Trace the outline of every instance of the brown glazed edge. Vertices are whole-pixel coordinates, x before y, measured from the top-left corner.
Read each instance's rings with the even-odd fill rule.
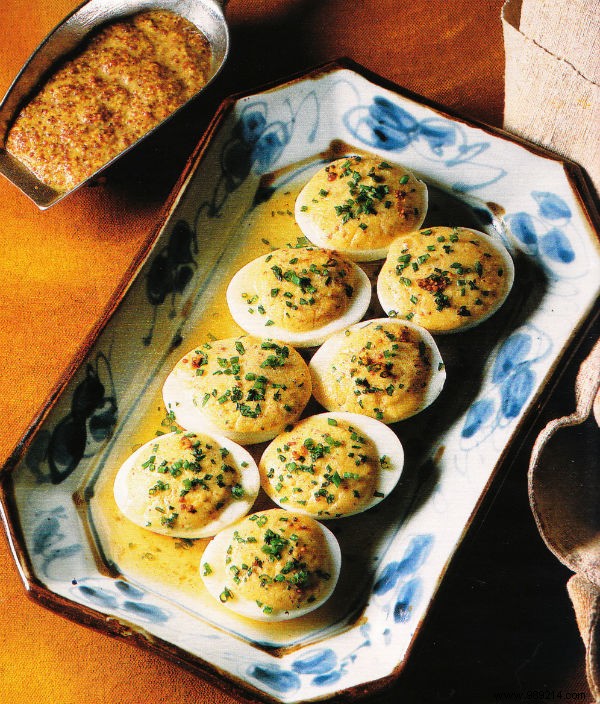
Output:
[[[150,254],[162,230],[192,175],[201,162],[211,139],[237,101],[255,94],[272,90],[344,69],[351,70],[376,85],[429,108],[443,116],[520,145],[532,153],[562,164],[569,183],[591,228],[600,243],[600,215],[594,192],[582,167],[546,149],[501,129],[461,115],[400,86],[346,57],[338,59],[243,92],[235,93],[223,99],[193,151],[160,212],[157,223],[149,232],[138,252],[124,274],[96,324],[84,340],[53,390],[49,395],[0,470],[0,513],[12,553],[28,596],[34,601],[66,618],[110,636],[126,640],[141,648],[148,649],[203,678],[241,702],[279,704],[280,700],[265,693],[179,648],[146,633],[143,629],[130,627],[125,621],[107,617],[88,607],[77,605],[49,590],[34,576],[27,553],[23,547],[23,538],[14,501],[10,474],[29,446],[35,434],[119,306]],[[456,554],[465,548],[466,537],[476,523],[482,520],[481,508],[490,505],[503,483],[500,470],[509,467],[522,451],[545,404],[561,378],[566,363],[577,353],[595,317],[593,310],[572,333],[526,413],[517,424],[511,442],[503,451],[466,523],[458,543],[444,566],[426,613],[417,626],[403,659],[390,674],[380,679],[344,689],[320,699],[341,704],[387,690],[396,682],[413,650],[418,634],[422,631],[430,607]]]

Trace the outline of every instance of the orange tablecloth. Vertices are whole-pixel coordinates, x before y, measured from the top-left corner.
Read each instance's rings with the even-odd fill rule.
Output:
[[[501,125],[503,98],[503,55],[500,11],[502,0],[377,0],[251,0],[231,0],[227,10],[234,44],[227,67],[207,94],[109,172],[106,185],[83,189],[43,214],[9,183],[0,177],[0,403],[4,420],[0,430],[0,465],[5,461],[104,310],[108,300],[146,240],[156,216],[194,144],[221,98],[344,55],[405,87],[465,115]],[[543,547],[530,515],[525,489],[526,447],[485,517],[460,550],[404,672],[394,689],[377,701],[433,702],[500,701],[504,692],[587,692],[583,678],[583,652],[564,585],[568,574]],[[4,537],[0,534],[0,702],[48,704],[120,704],[233,701],[232,696],[152,654],[69,621],[28,600]],[[76,5],[75,0],[4,0],[0,49],[0,93],[4,93],[18,69],[48,31]]]

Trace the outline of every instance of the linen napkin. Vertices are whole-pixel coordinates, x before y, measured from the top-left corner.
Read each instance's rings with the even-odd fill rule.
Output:
[[[578,627],[586,648],[586,673],[590,689],[595,701],[600,701],[600,510],[600,477],[598,460],[600,445],[600,339],[581,365],[575,383],[576,409],[572,414],[553,420],[542,430],[533,446],[529,470],[529,494],[530,504],[540,533],[549,548],[559,560],[575,573],[566,586],[574,607]]]
[[[600,0],[507,0],[502,9],[506,61],[504,128],[578,163],[585,168],[597,195],[600,191]],[[590,690],[596,701],[600,701],[600,495],[598,420],[600,416],[600,341],[581,367],[576,384],[577,409],[569,416],[553,421],[541,432],[533,448],[529,472],[529,495],[531,507],[541,535],[552,553],[575,573],[567,585],[581,635],[586,647],[586,673]],[[586,432],[577,434],[559,429],[580,424]],[[592,438],[592,447],[581,447],[583,437]],[[596,401],[596,420],[590,415],[595,397]]]
[[[600,0],[506,0],[502,10],[502,18],[506,59],[504,127],[511,132],[543,146],[585,167],[598,195],[600,192]]]

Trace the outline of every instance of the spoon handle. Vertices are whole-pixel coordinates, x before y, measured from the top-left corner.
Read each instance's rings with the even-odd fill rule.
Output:
[[[575,385],[576,408],[571,414],[551,420],[538,435],[532,449],[529,466],[530,473],[538,462],[541,453],[546,443],[559,428],[580,424],[587,419],[592,409],[595,397],[600,387],[600,338],[595,344],[590,353],[582,363],[577,374]]]

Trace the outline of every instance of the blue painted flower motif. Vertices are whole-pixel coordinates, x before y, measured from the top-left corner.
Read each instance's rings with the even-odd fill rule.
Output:
[[[149,330],[143,338],[143,343],[146,347],[152,343],[159,308],[170,298],[171,305],[168,316],[173,319],[176,315],[175,302],[177,296],[182,294],[188,286],[197,267],[195,256],[199,253],[197,234],[185,220],[178,220],[172,230],[167,242],[154,257],[146,275],[146,296],[148,301],[153,307],[153,312]]]
[[[518,417],[532,393],[535,383],[536,376],[529,365],[524,365],[518,369],[507,379],[501,384],[501,412],[504,417],[509,420]]]
[[[567,221],[571,219],[572,215],[571,210],[564,200],[555,194],[548,192],[532,191],[531,195],[538,204],[539,212],[541,216],[548,220],[563,220]]]
[[[317,676],[312,680],[312,684],[321,687],[334,684],[338,682],[342,677],[345,672],[341,670],[336,670]]]
[[[537,254],[537,249],[538,237],[534,220],[532,216],[527,212],[519,212],[515,214],[507,216],[507,222],[510,224],[512,233],[520,242],[524,247],[527,252],[534,255]]]
[[[308,681],[311,686],[324,687],[333,685],[341,679],[356,660],[358,651],[371,646],[370,629],[369,623],[365,623],[358,628],[363,639],[356,647],[342,658],[331,648],[318,648],[309,650],[298,657],[292,662],[291,671],[277,667],[267,666],[255,666],[251,671],[255,673],[258,667],[262,677],[268,676],[270,681],[275,678],[278,686],[289,685],[297,681],[292,678],[297,676],[299,684]]]
[[[393,589],[397,584],[399,579],[415,573],[425,562],[430,552],[433,545],[434,539],[432,534],[423,534],[412,537],[404,553],[402,560],[390,562],[386,565],[374,586],[373,593],[377,595],[382,595],[387,593]]]
[[[532,348],[532,337],[530,333],[523,330],[515,332],[502,344],[495,357],[491,375],[491,379],[494,384],[499,384],[510,377],[514,370],[526,361]]]
[[[422,579],[417,573],[425,563],[430,553],[434,543],[434,534],[420,534],[411,537],[401,560],[388,563],[383,569],[373,588],[373,595],[380,598],[385,597],[382,606],[382,610],[388,623],[390,619],[396,624],[409,622],[416,608],[422,597],[423,590]],[[383,643],[389,646],[392,642],[393,629],[386,627],[382,634]]]
[[[575,258],[575,253],[567,237],[563,231],[558,228],[553,228],[540,237],[540,252],[545,255],[549,259],[555,262],[569,264],[573,262]]]
[[[151,604],[140,603],[135,601],[125,600],[127,601],[122,602],[122,608],[126,611],[136,616],[141,617],[145,620],[154,623],[165,622],[169,620],[169,616],[163,609]]]
[[[117,599],[112,595],[101,588],[92,587],[84,584],[78,587],[79,594],[87,601],[93,605],[108,609],[116,609],[118,604]]]
[[[166,623],[170,618],[170,614],[165,610],[151,603],[144,602],[147,593],[123,580],[109,580],[101,578],[83,578],[73,581],[72,591],[79,600],[83,600],[96,607],[106,609],[117,614],[121,613],[125,618],[132,617],[149,623],[158,624]]]
[[[310,651],[294,661],[292,665],[292,669],[299,674],[314,674],[321,675],[329,672],[337,667],[337,657],[335,652],[329,648]]]
[[[32,536],[32,555],[42,557],[42,562],[40,568],[42,573],[49,578],[54,570],[70,558],[81,553],[83,548],[81,544],[72,540],[68,533],[68,527],[69,523],[64,505],[42,512],[38,516],[38,520],[33,529]]]
[[[120,592],[126,596],[131,599],[142,599],[144,596],[144,592],[138,588],[129,583],[122,580],[116,580],[114,583],[115,588]]]
[[[537,207],[537,212],[521,211],[506,215],[505,220],[518,245],[524,252],[538,261],[554,285],[562,279],[572,279],[582,277],[588,271],[588,262],[578,251],[580,237],[575,228],[571,209],[565,200],[556,194],[550,192],[532,191],[531,196]]]
[[[346,127],[355,137],[372,147],[388,150],[402,150],[409,146],[419,135],[420,130],[417,120],[409,113],[382,96],[375,96],[370,105],[358,105],[352,108],[344,115],[343,120]]]
[[[288,693],[300,688],[301,684],[300,677],[295,673],[287,669],[282,668],[278,665],[264,664],[255,664],[248,668],[247,672],[248,676],[260,682],[275,692]]]
[[[500,346],[495,356],[490,376],[492,386],[485,397],[476,400],[468,409],[461,432],[463,450],[478,446],[498,428],[506,425],[519,417],[531,397],[536,381],[536,374],[532,367],[546,357],[552,349],[552,342],[546,334],[532,326],[524,326],[511,334]]]
[[[38,435],[26,457],[26,464],[40,483],[59,484],[71,475],[84,457],[90,457],[97,453],[106,440],[112,436],[117,420],[117,404],[115,387],[109,358],[100,351],[94,360],[86,365],[85,376],[75,388],[71,400],[71,410],[56,425],[52,430]]]
[[[495,406],[494,402],[490,399],[480,399],[473,403],[468,410],[465,422],[461,433],[463,438],[470,438],[477,434],[480,430],[494,414]]]
[[[311,90],[304,95],[295,108],[287,100],[288,119],[269,119],[269,108],[266,101],[257,101],[247,104],[241,112],[232,130],[230,138],[225,142],[220,155],[221,172],[210,199],[201,204],[196,216],[195,230],[197,230],[200,214],[206,214],[210,219],[219,216],[229,196],[243,184],[253,170],[260,175],[273,169],[292,140],[296,131],[302,126],[310,125],[305,138],[308,143],[314,141],[319,123],[319,104],[315,92]],[[302,113],[302,121],[297,120],[299,113]]]
[[[404,623],[410,620],[414,608],[420,600],[422,593],[422,580],[418,577],[414,577],[402,585],[396,597],[393,610],[393,618],[396,623]]]
[[[506,171],[494,164],[484,163],[479,157],[491,146],[489,141],[481,141],[471,142],[466,129],[457,122],[438,117],[428,117],[420,121],[406,110],[383,96],[375,96],[369,105],[359,104],[349,109],[343,116],[343,123],[352,136],[372,148],[390,151],[403,151],[410,147],[426,159],[441,163],[447,168],[461,167],[452,186],[456,192],[467,192],[495,183],[506,175]]]

